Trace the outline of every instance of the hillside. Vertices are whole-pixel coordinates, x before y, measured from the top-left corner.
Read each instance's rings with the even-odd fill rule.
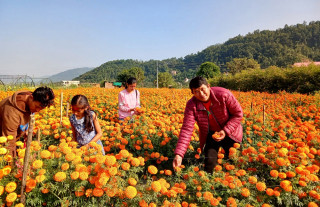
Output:
[[[188,55],[183,58],[172,58],[158,61],[159,72],[170,71],[176,70],[178,75],[174,76],[176,81],[182,82],[186,77],[190,78],[194,76],[199,66],[204,62],[208,61],[213,62],[219,66],[222,71],[227,71],[226,64],[234,58],[243,58],[245,57],[255,59],[261,66],[261,68],[266,68],[270,66],[286,67],[292,65],[293,63],[305,60],[316,61],[320,61],[320,21],[300,24],[290,26],[286,25],[285,27],[274,31],[265,30],[261,31],[257,30],[244,36],[239,35],[226,41],[225,43],[213,45],[196,54],[192,54]],[[151,84],[154,80],[156,75],[157,61],[155,60],[144,61],[130,60],[113,60],[105,63],[89,72],[83,74],[75,79],[87,82],[98,82],[104,80],[112,81],[116,80],[118,73],[125,69],[129,69],[133,67],[141,67],[145,72],[146,79],[145,82]]]
[[[58,82],[64,80],[71,80],[93,69],[94,68],[84,67],[82,68],[80,68],[70,69],[63,72],[58,73],[54,75],[47,77],[48,78],[52,80],[52,82]]]

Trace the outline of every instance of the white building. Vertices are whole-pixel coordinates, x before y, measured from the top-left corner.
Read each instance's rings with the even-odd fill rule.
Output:
[[[63,80],[62,82],[64,86],[76,85],[79,86],[80,82],[81,81],[75,81],[67,80]]]

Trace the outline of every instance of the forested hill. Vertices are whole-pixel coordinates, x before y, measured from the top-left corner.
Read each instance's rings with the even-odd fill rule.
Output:
[[[314,61],[320,61],[320,21],[300,24],[289,26],[285,25],[285,27],[274,31],[265,30],[261,31],[257,30],[244,36],[239,35],[226,41],[225,43],[213,45],[196,54],[192,54],[188,55],[183,58],[172,58],[159,61],[153,60],[146,61],[130,60],[116,60],[107,62],[96,68],[76,78],[78,80],[89,82],[99,82],[103,80],[115,81],[119,72],[125,69],[129,69],[133,67],[140,67],[144,70],[146,78],[145,82],[153,82],[156,75],[157,61],[158,63],[159,72],[172,71],[177,71],[176,80],[181,82],[184,78],[193,76],[200,65],[204,62],[208,61],[213,62],[219,66],[222,71],[226,71],[226,63],[235,58],[243,58],[245,57],[255,59],[261,66],[261,68],[266,68],[273,65],[280,67],[286,67],[292,65],[293,63],[307,60]]]

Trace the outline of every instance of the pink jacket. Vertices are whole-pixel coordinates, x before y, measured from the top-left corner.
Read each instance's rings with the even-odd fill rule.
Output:
[[[242,142],[243,132],[241,121],[243,116],[243,112],[241,107],[239,103],[230,91],[224,88],[218,87],[211,87],[210,94],[210,98],[212,103],[211,110],[218,121],[223,130],[226,132],[226,136],[228,136],[235,141],[239,143]],[[195,123],[196,121],[199,127],[200,148],[202,151],[206,141],[207,135],[209,131],[209,121],[208,114],[203,104],[193,96],[187,103],[185,108],[183,124],[180,133],[178,141],[176,146],[175,153],[176,154],[184,157],[190,142]]]
[[[121,118],[123,119],[134,114],[134,111],[130,111],[131,107],[132,108],[140,107],[140,92],[137,90],[135,90],[129,93],[127,93],[129,92],[125,89],[121,91],[118,96],[119,114],[119,118]]]

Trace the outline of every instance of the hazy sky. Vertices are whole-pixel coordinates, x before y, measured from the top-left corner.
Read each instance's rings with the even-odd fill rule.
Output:
[[[45,0],[31,0],[27,1],[15,0],[0,0],[0,75],[7,74],[25,74],[36,77],[46,75],[50,75],[70,69],[80,67],[96,67],[108,61],[117,59],[160,60],[173,57],[182,57],[202,50],[211,45],[222,43],[239,34],[244,35],[255,30],[275,30],[287,25],[320,20],[320,0],[193,0]]]

